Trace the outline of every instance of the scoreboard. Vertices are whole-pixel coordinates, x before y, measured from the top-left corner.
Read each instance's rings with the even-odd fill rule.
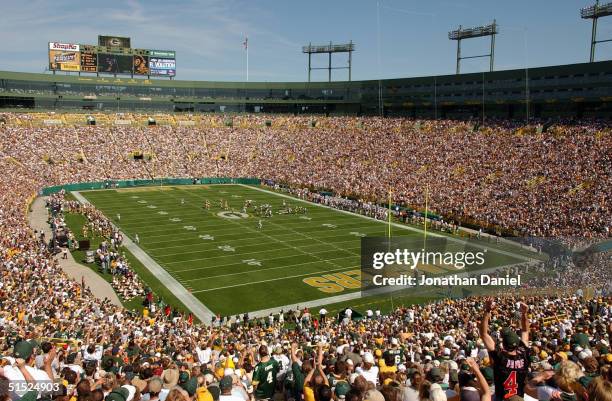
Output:
[[[150,76],[174,77],[176,73],[176,53],[172,50],[160,50],[138,49],[129,47],[131,42],[129,37],[105,36],[99,35],[98,40],[98,45],[89,45],[60,42],[49,42],[49,69],[53,71],[68,71],[94,73],[123,74]]]

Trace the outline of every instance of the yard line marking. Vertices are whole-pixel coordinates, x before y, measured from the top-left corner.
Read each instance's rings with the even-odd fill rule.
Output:
[[[304,254],[309,255],[316,258],[321,260],[324,263],[329,264],[335,266],[340,266],[321,258],[309,252],[306,252],[288,244],[285,241],[278,239],[266,234],[265,232],[257,230],[252,228],[247,225],[241,224],[241,222],[228,219],[227,221],[232,224],[236,225],[240,227],[244,230],[245,229],[250,232],[265,236],[269,238],[273,241],[277,242],[287,247],[294,249],[300,253]],[[206,199],[201,196],[196,195],[198,194],[189,193],[189,195],[195,196],[200,199]]]
[[[178,270],[172,270],[172,273],[177,273],[177,275],[184,272],[203,270],[218,268],[222,267],[238,265],[239,264],[235,262],[230,263],[212,266],[200,267]],[[289,258],[294,258],[294,255],[287,255],[279,257],[267,259],[262,259],[263,262],[269,262],[280,259]],[[317,261],[305,262],[296,264],[288,265],[282,265],[287,268],[291,267],[306,264],[319,263],[318,259]],[[343,257],[331,258],[328,260],[338,260],[343,259],[354,258],[354,256],[345,256]]]
[[[284,265],[275,267],[253,270],[259,272],[272,270],[283,269],[288,269],[294,267],[301,266],[309,264],[320,263],[319,261],[311,261],[313,262],[308,262],[295,264],[291,265]],[[242,272],[230,273],[213,276],[202,277],[193,279],[186,279],[185,282],[190,282],[210,279],[213,278],[225,277],[243,274],[249,273],[251,272]],[[317,274],[322,273],[329,272],[329,270],[323,270],[321,271],[316,271],[308,274]],[[341,258],[334,258],[337,259],[343,259]]]
[[[170,252],[172,253],[163,252],[163,250],[168,249],[173,251],[178,246],[166,248],[155,248],[153,254],[158,257],[169,257],[203,253],[215,250],[215,247],[210,248],[202,247],[206,245],[201,243],[201,241],[197,241],[196,243],[183,246],[189,246],[192,250],[191,251],[187,250],[182,252]],[[237,240],[231,241],[224,240],[223,244],[232,245],[229,243],[236,243],[234,247],[244,248],[259,247],[270,243],[268,242],[246,242]],[[322,247],[318,244],[308,243],[303,239],[295,239],[287,242],[293,242],[300,241],[295,246],[295,248],[303,248],[313,246]],[[332,244],[338,244],[353,243],[357,245],[361,244],[354,238],[344,241],[331,242],[324,244],[337,250],[340,248],[332,246]],[[214,240],[215,236],[210,236],[213,238],[201,238],[204,239],[209,239]],[[340,250],[346,250],[348,247],[341,247]],[[148,242],[144,241],[149,249],[150,245]],[[253,241],[261,241],[254,237]],[[220,241],[219,236],[216,240]],[[200,249],[194,249],[192,248],[199,248]],[[160,249],[161,252],[157,250]]]
[[[332,208],[331,206],[324,205],[307,201],[287,195],[278,193],[254,186],[251,186],[243,184],[234,184],[247,188],[265,193],[272,194],[285,198],[315,206],[336,211],[341,213],[384,224],[390,224],[386,221],[380,220],[359,214],[339,209]],[[487,249],[495,252],[526,261],[533,261],[534,259],[529,257],[495,248],[488,247],[482,244],[472,243],[468,245],[482,249]],[[454,237],[442,235],[435,233],[428,233],[429,236],[439,238],[445,238],[450,241],[465,244],[467,242]],[[423,234],[423,230],[393,222],[392,221],[391,225],[395,227]]]
[[[170,231],[178,230],[173,224],[168,223],[163,220],[155,221],[157,220],[150,219],[142,220],[142,223],[156,223],[156,227],[161,227],[158,229],[149,230],[141,232],[144,234],[164,233],[160,235],[148,235],[152,238],[160,236],[164,236]],[[291,223],[283,221],[283,225],[279,226],[280,228],[272,231],[285,231],[292,230],[292,227],[307,228],[306,232],[318,232],[322,231],[311,226],[305,227],[300,224],[284,224],[286,223]],[[350,223],[342,222],[341,226],[325,231],[330,232],[347,229],[358,229],[364,225],[358,222],[354,222]],[[218,231],[231,231],[231,228],[219,228],[219,222],[217,221],[213,224],[203,224],[199,221],[198,226],[202,229],[210,229],[217,228]],[[140,224],[124,217],[123,222],[127,227],[140,225]],[[167,220],[173,222],[178,222],[182,220],[176,217]],[[321,221],[329,221],[329,217],[327,219]],[[269,222],[271,220],[264,220]],[[273,224],[277,226],[279,224]]]
[[[223,258],[231,255],[223,254],[216,256],[212,256],[203,258],[187,259],[183,260],[166,262],[165,261],[161,261],[157,258],[162,258],[170,255],[159,255],[155,256],[156,260],[166,265],[184,264],[190,262],[202,261],[206,260],[210,260],[218,258]],[[321,253],[338,252],[333,250],[325,250],[327,251],[314,252],[300,251],[300,252],[316,258],[320,260],[324,260],[315,255],[317,255]],[[263,253],[270,253],[270,248],[265,250],[256,251],[250,252],[241,252],[237,253],[238,256],[247,255],[251,255]],[[359,249],[361,248],[346,248],[345,250],[353,255],[350,257],[354,257],[358,254],[355,252],[350,252],[350,251]],[[294,247],[290,247],[293,249],[298,249],[300,248]],[[267,242],[262,244],[268,244]],[[317,244],[311,244],[313,246]],[[256,246],[259,248],[262,246]]]
[[[201,321],[207,323],[211,323],[213,312],[209,309],[189,291],[174,277],[141,248],[130,239],[126,234],[124,238],[124,244],[129,251],[142,263],[145,268],[162,282],[196,317]],[[74,197],[82,204],[91,204],[86,198],[77,191],[72,191]],[[113,223],[113,226],[125,233],[125,231],[119,226]]]
[[[312,273],[296,275],[265,280],[255,281],[244,283],[207,289],[193,291],[193,293],[197,293],[214,291],[222,289],[232,288],[244,286],[248,285],[257,284],[275,281],[307,276],[315,274],[324,273],[322,272],[329,273],[343,271],[348,271],[353,269],[359,266],[354,266],[350,267],[346,267],[338,269],[332,270],[328,270]]]
[[[180,239],[168,241],[166,242],[173,242],[180,241],[182,244],[163,247],[155,245],[160,243],[153,243],[146,241],[147,247],[154,247],[155,251],[172,250],[179,248],[187,247],[192,248],[201,245],[201,241],[190,237],[188,238],[184,237]],[[223,239],[223,242],[231,244],[235,242],[245,246],[257,245],[254,243],[246,242],[238,238],[233,240],[223,238],[231,235],[227,235],[213,236],[209,234],[204,235],[199,235],[198,238],[206,240],[219,240]],[[342,241],[334,241],[333,244],[357,243],[356,239],[351,237],[347,237],[347,235],[336,235],[332,236],[321,236],[320,239],[329,240],[336,238],[350,238]],[[288,240],[285,242],[297,242],[298,247],[313,245],[311,244],[299,245],[306,241],[300,238],[298,239]],[[177,253],[174,255],[181,255],[186,253],[182,252],[181,253]],[[243,234],[234,234],[230,236],[238,236]],[[168,256],[174,254],[162,254]]]

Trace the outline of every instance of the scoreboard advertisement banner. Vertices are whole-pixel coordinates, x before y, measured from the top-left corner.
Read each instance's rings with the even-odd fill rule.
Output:
[[[78,44],[59,42],[48,42],[49,70],[56,71],[114,74],[126,74],[144,76],[155,76],[172,78],[176,76],[176,52],[172,50],[157,50],[130,48],[131,39],[127,37],[108,36],[98,35],[99,45]]]
[[[134,55],[133,58],[133,73],[136,75],[150,75],[149,64],[149,57],[141,55]]]
[[[97,72],[97,53],[90,51],[81,51],[81,72]]]
[[[124,55],[105,53],[98,53],[97,64],[98,68],[98,72],[118,74],[132,74],[133,62],[133,56],[129,55]]]
[[[80,46],[77,44],[54,42],[49,42],[49,70],[70,71],[80,71]]]
[[[128,37],[109,36],[103,35],[98,35],[98,46],[108,47],[123,48],[131,48],[131,39]]]
[[[149,57],[149,63],[150,75],[172,76],[176,76],[176,63],[175,59],[160,58],[154,57]]]

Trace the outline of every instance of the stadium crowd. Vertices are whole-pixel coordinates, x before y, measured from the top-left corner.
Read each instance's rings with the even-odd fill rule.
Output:
[[[111,127],[48,127],[28,128],[9,125],[2,128],[3,142],[2,154],[29,174],[35,188],[49,185],[109,179],[125,179],[161,177],[258,177],[299,188],[324,189],[365,202],[386,202],[390,191],[394,204],[422,210],[428,193],[429,209],[449,221],[468,222],[490,228],[497,227],[521,235],[554,236],[571,235],[605,237],[610,235],[610,194],[612,163],[612,137],[606,123],[595,121],[554,125],[541,134],[535,126],[525,127],[505,122],[496,122],[475,132],[471,123],[445,120],[416,122],[400,119],[338,117],[322,119],[313,129],[305,117],[280,117],[266,128],[260,117],[237,117],[233,127],[222,126],[219,116],[211,116],[205,128],[160,126],[153,128],[121,126]],[[154,156],[152,161],[135,160],[128,155],[135,150]]]
[[[279,127],[214,127],[203,129],[180,127],[135,128],[65,127],[32,128],[0,126],[0,167],[4,173],[0,183],[0,335],[1,343],[0,396],[3,400],[112,401],[207,401],[288,400],[407,401],[570,400],[609,401],[612,397],[612,300],[609,296],[587,297],[559,295],[528,297],[465,298],[397,308],[394,312],[361,320],[322,318],[303,313],[295,328],[280,324],[281,319],[223,320],[212,326],[194,322],[192,317],[162,308],[138,315],[94,297],[88,288],[67,278],[41,237],[31,231],[26,222],[27,201],[44,186],[74,182],[155,177],[256,176],[301,187],[322,188],[370,202],[385,198],[390,188],[395,201],[420,209],[424,203],[424,185],[428,183],[431,209],[451,219],[468,219],[533,235],[609,236],[612,139],[596,121],[558,126],[548,133],[518,131],[516,126],[498,124],[474,133],[466,123],[446,121],[416,123],[402,120],[331,118],[310,129],[305,118],[284,117]],[[155,155],[151,162],[129,159],[126,153],[137,150]],[[554,284],[562,285],[576,270],[567,270]],[[593,278],[610,282],[608,270]],[[45,340],[49,337],[62,339],[60,344]]]

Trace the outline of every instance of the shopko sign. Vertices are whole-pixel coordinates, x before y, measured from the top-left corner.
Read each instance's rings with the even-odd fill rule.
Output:
[[[81,47],[77,44],[73,44],[56,42],[49,42],[49,48],[50,50],[71,51],[79,51]]]

